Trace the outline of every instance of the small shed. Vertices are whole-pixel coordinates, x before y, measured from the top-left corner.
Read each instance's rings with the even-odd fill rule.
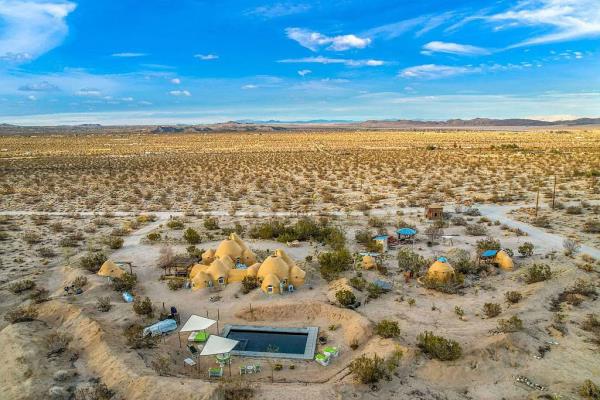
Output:
[[[432,204],[428,206],[427,205],[425,212],[426,218],[430,220],[435,220],[444,218],[443,217],[443,205],[436,204]]]
[[[382,249],[382,252],[386,252],[389,248],[389,240],[390,236],[386,234],[382,234],[374,237],[373,236],[373,240],[380,244]]]

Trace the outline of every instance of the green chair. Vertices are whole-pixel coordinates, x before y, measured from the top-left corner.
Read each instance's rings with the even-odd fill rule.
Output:
[[[330,362],[330,356],[323,354],[320,353],[315,356],[315,361],[321,365],[326,366],[328,366]]]
[[[324,354],[331,357],[337,357],[339,354],[339,349],[336,347],[332,346],[328,346],[323,349],[323,354]]]
[[[223,368],[221,367],[216,367],[212,368],[209,368],[208,373],[209,378],[221,378],[223,375]]]
[[[202,331],[198,332],[192,332],[188,338],[188,341],[197,342],[203,343],[207,341],[210,335],[206,332],[205,331]]]

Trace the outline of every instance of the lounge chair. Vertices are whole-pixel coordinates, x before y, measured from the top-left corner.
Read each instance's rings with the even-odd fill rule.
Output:
[[[215,367],[213,368],[209,368],[208,371],[208,377],[211,378],[219,378],[223,376],[223,368],[221,367]]]
[[[337,357],[339,354],[339,349],[336,347],[332,346],[328,346],[323,349],[323,354],[328,356],[331,357]]]
[[[201,332],[191,332],[190,336],[188,337],[188,341],[194,342],[198,342],[203,343],[207,341],[210,334],[204,331],[199,331]]]
[[[324,366],[328,366],[330,362],[330,356],[323,354],[320,353],[315,356],[315,361],[320,364]]]

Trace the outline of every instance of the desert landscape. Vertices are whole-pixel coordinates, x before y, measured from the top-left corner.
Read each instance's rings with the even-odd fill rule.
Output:
[[[359,399],[382,398],[433,399],[595,399],[600,397],[600,314],[597,301],[600,279],[600,130],[595,125],[476,128],[343,126],[299,126],[289,129],[178,131],[145,127],[46,130],[37,127],[0,136],[0,291],[3,399],[157,399],[169,396],[180,399]],[[226,336],[224,327],[249,326],[281,329],[318,328],[315,348],[305,347],[309,358],[289,357],[273,347],[264,355],[241,355],[239,343],[225,361],[207,353],[213,337]],[[199,343],[181,328],[194,315],[213,322]],[[260,272],[279,257],[288,265],[283,272]],[[143,330],[162,321],[177,324],[163,333]]]

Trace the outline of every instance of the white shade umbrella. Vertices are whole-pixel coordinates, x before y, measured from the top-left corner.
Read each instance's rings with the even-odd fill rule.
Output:
[[[195,315],[191,315],[187,321],[184,325],[180,330],[180,332],[186,332],[206,330],[211,326],[217,322],[211,319],[206,318]]]
[[[239,341],[218,336],[214,335],[211,335],[204,346],[200,355],[203,356],[222,354],[229,353],[232,351],[239,342]]]

